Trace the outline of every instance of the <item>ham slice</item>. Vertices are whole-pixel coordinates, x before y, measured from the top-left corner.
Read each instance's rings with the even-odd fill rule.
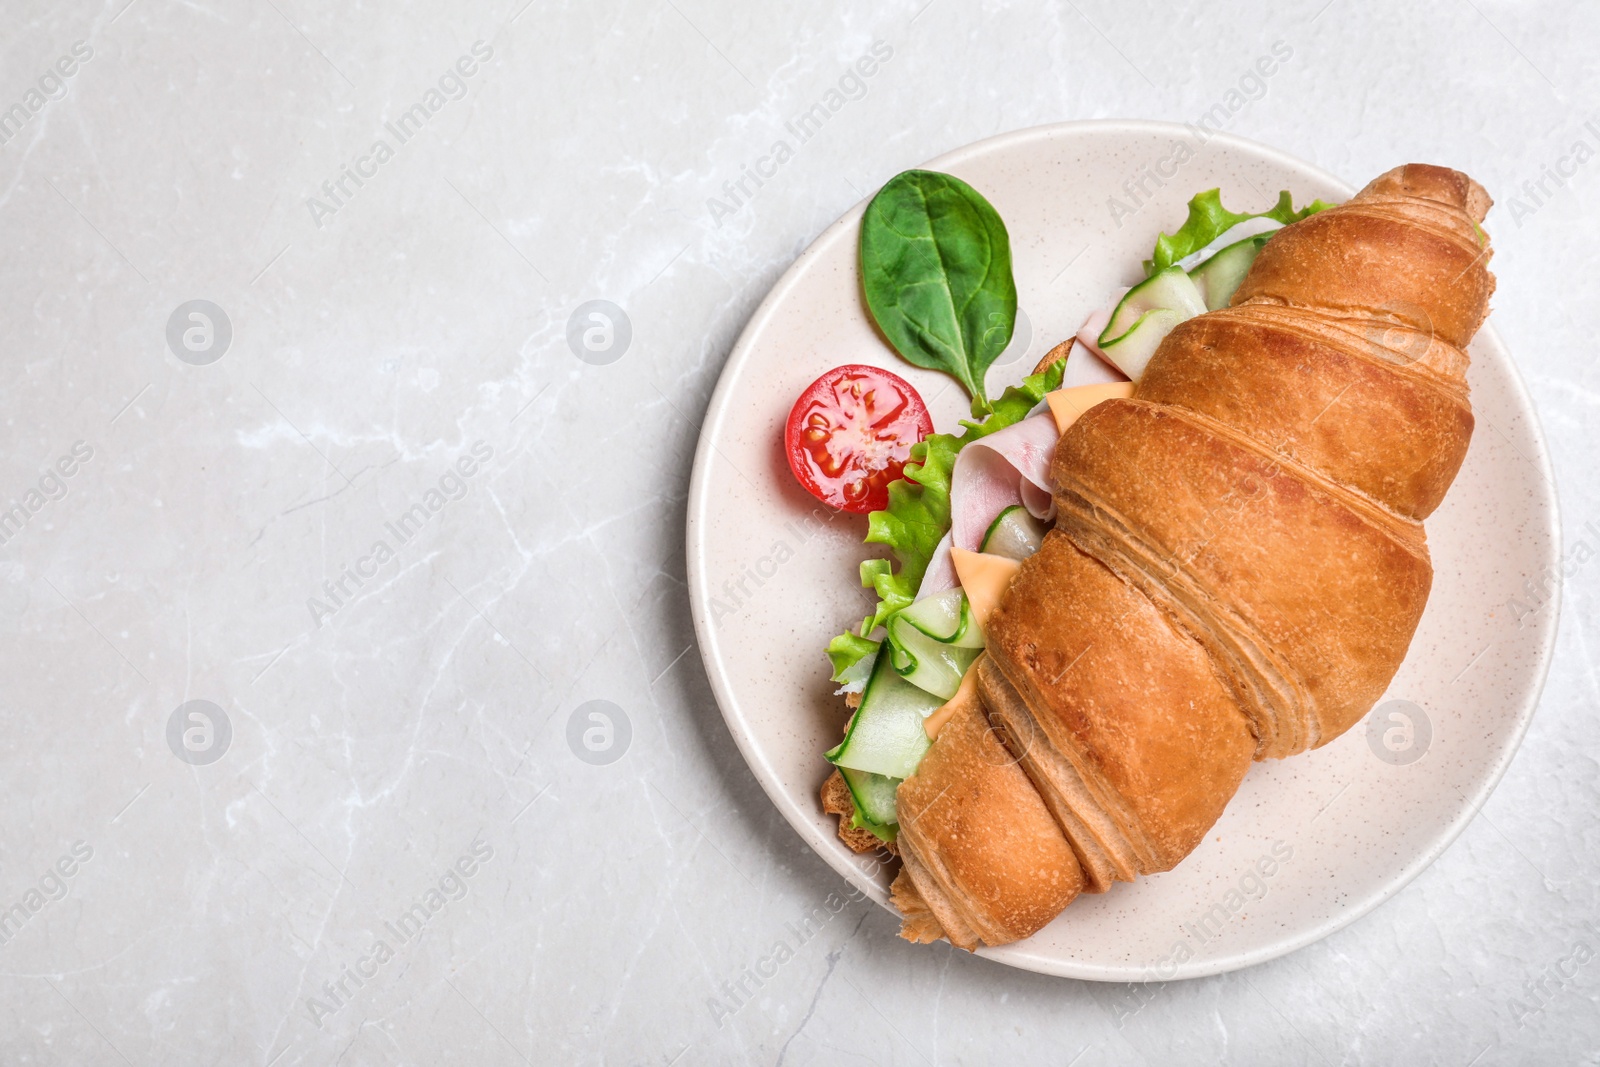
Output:
[[[918,599],[959,585],[949,552],[951,546],[977,552],[983,537],[996,517],[1007,507],[1022,504],[1038,519],[1049,522],[1054,516],[1053,484],[1049,477],[1049,467],[1059,435],[1053,416],[1047,410],[966,445],[957,457],[951,479],[951,505],[952,527],[935,550],[918,593]]]
[[[1117,297],[1110,305],[1092,312],[1081,327],[1076,336],[1077,343],[1103,360],[1104,356],[1098,345],[1098,338],[1109,324],[1112,312],[1121,297]]]
[[[1063,373],[1062,388],[1128,381],[1128,376],[1103,356],[1093,342],[1109,319],[1109,311],[1099,311],[1090,317],[1075,339],[1075,343],[1069,353]],[[1091,335],[1089,341],[1084,340],[1085,334]]]
[[[951,533],[947,531],[935,549],[923,577],[916,599],[920,599],[956,587],[959,583],[950,557]]]

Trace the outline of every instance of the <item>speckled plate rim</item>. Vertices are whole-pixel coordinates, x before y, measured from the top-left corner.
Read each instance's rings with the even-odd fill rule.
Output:
[[[792,263],[753,313],[729,355],[707,408],[692,466],[686,525],[687,576],[696,641],[719,707],[743,757],[773,803],[811,848],[846,880],[898,914],[856,866],[817,829],[814,791],[801,794],[787,790],[755,739],[722,661],[722,648],[711,627],[707,606],[712,594],[707,584],[706,547],[699,518],[711,506],[708,491],[710,469],[718,454],[717,433],[736,398],[733,383],[755,350],[754,342],[805,275],[801,268],[858,221],[867,206],[864,200],[823,231]],[[1559,584],[1549,603],[1551,619],[1501,740],[1498,754],[1470,795],[1465,795],[1454,819],[1440,828],[1430,842],[1377,888],[1338,912],[1255,949],[1178,966],[1173,979],[1211,976],[1260,964],[1313,944],[1363,917],[1399,892],[1439,857],[1469,825],[1502,779],[1525,735],[1547,678],[1556,642],[1561,599]],[[1548,450],[1533,402],[1519,371],[1491,324],[1484,324],[1473,345],[1492,348],[1508,370],[1512,395],[1528,425],[1535,454],[1528,458],[1541,474],[1532,511],[1542,520],[1548,539],[1547,566],[1557,566],[1561,558],[1559,511]],[[974,142],[926,162],[923,168],[951,170],[980,155],[1077,132],[1182,137],[1187,128],[1179,124],[1142,120],[1088,120],[1030,127]],[[1059,959],[1024,942],[978,950],[978,954],[1011,966],[1055,976],[1110,982],[1146,981],[1149,973],[1122,964],[1102,965]],[[1207,144],[1271,160],[1289,169],[1307,172],[1352,194],[1355,190],[1336,176],[1287,153],[1235,135],[1218,133]]]

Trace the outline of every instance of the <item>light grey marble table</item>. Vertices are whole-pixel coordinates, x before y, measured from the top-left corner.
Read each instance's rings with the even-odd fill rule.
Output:
[[[0,1061],[7,1064],[1022,1063],[1600,1063],[1600,873],[1597,564],[1568,566],[1557,658],[1533,729],[1495,797],[1439,863],[1379,910],[1327,940],[1255,970],[1140,990],[1031,976],[949,949],[905,946],[889,913],[835,896],[845,887],[772,810],[723,728],[694,644],[684,578],[684,496],[702,411],[735,336],[771,283],[820,230],[896,171],[988,134],[1069,118],[1194,119],[1227,97],[1257,56],[1281,41],[1293,54],[1228,125],[1358,182],[1412,158],[1468,169],[1497,195],[1495,323],[1521,364],[1554,454],[1569,553],[1600,514],[1595,452],[1600,196],[1600,12],[1547,2],[1204,4],[740,4],[715,0],[326,5],[297,0],[7,2],[0,58],[0,506],[0,602]],[[632,332],[607,364],[573,358],[568,319],[591,299],[623,308]],[[728,194],[793,119],[836,91],[845,99],[751,197]],[[613,703],[612,763],[580,760],[568,722],[589,700]],[[791,951],[773,976],[731,991],[781,941]],[[891,54],[870,79],[844,80],[876,41]]]

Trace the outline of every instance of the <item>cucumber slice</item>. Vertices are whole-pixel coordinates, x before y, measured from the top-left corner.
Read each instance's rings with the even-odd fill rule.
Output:
[[[1141,378],[1144,370],[1162,341],[1178,324],[1193,316],[1172,309],[1158,308],[1148,312],[1128,331],[1114,341],[1102,344],[1100,349],[1110,361],[1136,382]]]
[[[1097,340],[1098,346],[1109,354],[1109,346],[1130,334],[1154,312],[1162,310],[1181,316],[1172,323],[1204,313],[1207,309],[1203,298],[1188,274],[1181,267],[1173,266],[1158,272],[1128,291],[1116,306],[1107,325]]]
[[[894,841],[897,818],[896,790],[901,780],[841,766],[840,771],[850,791],[856,807],[856,818],[852,821],[857,827],[868,829],[883,840]]]
[[[909,625],[936,641],[962,648],[983,648],[985,643],[983,635],[973,619],[965,595],[958,587],[925,597],[897,613],[893,618]]]
[[[1004,509],[991,524],[981,542],[980,551],[1020,561],[1026,559],[1039,549],[1046,531],[1044,526],[1021,505],[1013,505]]]
[[[892,664],[894,657],[886,641],[880,646],[875,665],[859,707],[844,740],[824,757],[842,768],[902,779],[913,774],[931,743],[924,728],[924,719],[943,703],[941,699],[905,680]]]
[[[895,671],[914,687],[935,697],[935,705],[953,697],[966,670],[977,657],[981,649],[948,643],[928,636],[899,617],[890,620],[890,660]]]
[[[1264,234],[1239,241],[1220,250],[1188,272],[1209,311],[1215,311],[1226,307],[1261,249],[1273,234]]]

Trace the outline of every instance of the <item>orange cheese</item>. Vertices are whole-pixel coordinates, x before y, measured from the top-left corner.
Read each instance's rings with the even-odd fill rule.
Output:
[[[1062,434],[1085,412],[1103,401],[1116,398],[1128,398],[1133,395],[1135,383],[1130,381],[1096,384],[1059,389],[1046,394],[1045,398],[1059,430]]]
[[[986,628],[990,616],[997,607],[1004,592],[1021,567],[1020,561],[998,555],[951,548],[951,559],[960,584],[967,597],[974,619],[981,628]]]

